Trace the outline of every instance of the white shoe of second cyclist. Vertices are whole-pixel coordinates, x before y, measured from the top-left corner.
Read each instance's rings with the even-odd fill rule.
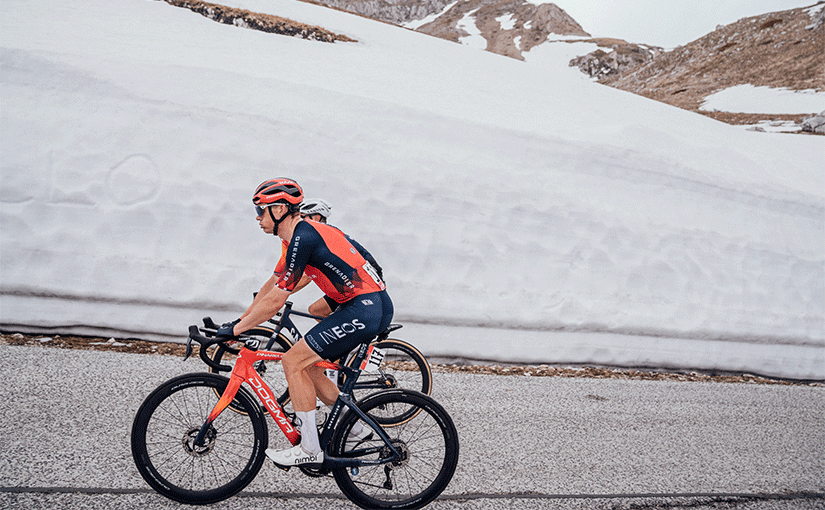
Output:
[[[373,435],[372,429],[366,427],[362,427],[360,431],[357,433],[351,431],[348,435],[347,439],[347,443],[355,443],[356,446],[367,440],[371,439]]]
[[[322,464],[324,459],[324,454],[321,452],[314,454],[307,453],[299,444],[289,449],[279,451],[272,449],[267,449],[265,452],[267,456],[271,460],[277,465],[281,467],[293,467],[303,465],[314,465]]]

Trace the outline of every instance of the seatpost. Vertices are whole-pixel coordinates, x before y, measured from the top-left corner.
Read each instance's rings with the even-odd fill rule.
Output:
[[[282,320],[288,317],[291,312],[291,307],[292,309],[293,303],[290,301],[286,301],[284,305],[283,309],[281,313],[281,320]]]
[[[340,370],[342,370],[346,376],[344,384],[341,389],[341,393],[348,395],[351,395],[354,386],[361,371],[360,368],[361,364],[366,357],[366,353],[369,347],[369,343],[362,343],[359,347],[357,352],[353,360],[352,367],[341,364]]]

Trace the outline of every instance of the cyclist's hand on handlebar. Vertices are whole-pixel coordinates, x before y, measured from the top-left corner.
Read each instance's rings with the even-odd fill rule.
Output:
[[[234,326],[239,323],[241,319],[237,319],[234,321],[225,323],[219,327],[215,335],[226,337],[235,337],[234,330]]]

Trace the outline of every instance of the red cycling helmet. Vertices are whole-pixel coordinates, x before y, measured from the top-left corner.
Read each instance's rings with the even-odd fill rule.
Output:
[[[294,206],[289,209],[297,208],[301,203],[303,199],[303,193],[301,188],[294,180],[286,178],[276,178],[261,183],[257,188],[252,201],[257,206],[264,207],[279,203]]]

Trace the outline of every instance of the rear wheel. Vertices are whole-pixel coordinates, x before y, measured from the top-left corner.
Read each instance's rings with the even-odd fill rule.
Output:
[[[370,416],[392,416],[402,414],[414,415],[407,422],[383,430],[402,457],[377,465],[366,465],[356,468],[342,467],[332,470],[338,486],[351,501],[363,508],[394,509],[416,509],[425,506],[441,494],[454,475],[458,460],[459,446],[457,431],[448,413],[429,396],[406,390],[389,390],[369,396],[357,406]],[[337,425],[331,444],[333,456],[376,461],[392,457],[391,449],[374,432],[372,439],[356,444],[346,440],[355,423],[361,421],[362,426],[370,427],[353,412],[348,412]]]
[[[249,393],[241,388],[231,404],[244,413],[225,411],[208,427],[205,444],[196,447],[194,440],[210,412],[218,401],[217,395],[223,392],[228,382],[226,377],[205,373],[184,375],[170,380],[156,389],[145,399],[134,419],[131,436],[132,455],[138,470],[146,482],[160,494],[178,502],[189,504],[209,504],[224,500],[239,492],[253,480],[262,466],[268,442],[267,426],[257,404]]]
[[[378,371],[369,373],[362,371],[352,391],[353,399],[359,401],[376,392],[388,389],[407,389],[430,395],[432,388],[432,374],[429,364],[422,354],[412,345],[404,341],[396,339],[387,339],[371,344],[385,352],[384,357]],[[384,415],[374,418],[383,426],[391,426],[405,422],[414,416],[415,409],[410,407],[404,414],[394,415]],[[348,357],[346,364],[351,367],[354,363],[355,350]]]

